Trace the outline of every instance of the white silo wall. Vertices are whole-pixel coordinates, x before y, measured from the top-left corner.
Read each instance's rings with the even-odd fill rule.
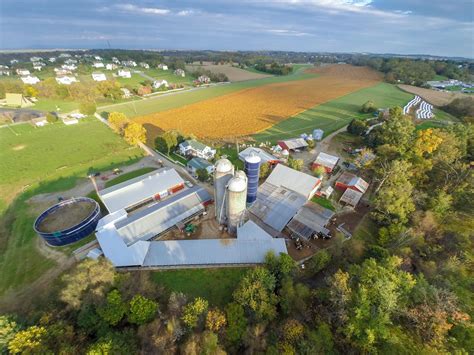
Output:
[[[232,178],[229,182],[227,192],[227,209],[228,227],[230,233],[236,233],[237,228],[241,222],[241,220],[245,211],[246,207],[247,183],[247,179],[244,172],[237,172],[235,177]]]
[[[215,212],[218,223],[222,224],[225,222],[226,216],[225,200],[226,196],[226,187],[229,181],[233,176],[234,172],[234,168],[232,164],[229,160],[225,159],[221,159],[216,162],[215,166],[214,179],[214,190],[215,208]]]

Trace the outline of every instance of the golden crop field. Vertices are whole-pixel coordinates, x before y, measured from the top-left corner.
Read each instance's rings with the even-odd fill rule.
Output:
[[[381,80],[379,74],[365,67],[355,67],[347,65],[334,65],[310,70],[319,74],[316,78],[272,84],[240,91],[175,109],[139,117],[135,119],[146,127],[152,140],[161,130],[176,129],[184,133],[192,133],[198,137],[215,139],[249,135],[267,129],[278,122],[317,105],[339,97],[360,89],[374,85]]]

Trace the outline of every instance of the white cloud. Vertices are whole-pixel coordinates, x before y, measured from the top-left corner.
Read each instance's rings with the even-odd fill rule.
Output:
[[[178,16],[189,16],[194,14],[197,12],[194,10],[182,10],[177,13]]]
[[[131,12],[148,14],[157,15],[166,15],[170,13],[171,13],[171,11],[167,9],[158,8],[146,7],[139,7],[135,5],[131,4],[120,4],[115,7],[123,11]]]
[[[266,31],[277,35],[288,36],[305,36],[310,35],[309,33],[291,30],[285,29],[270,29]]]

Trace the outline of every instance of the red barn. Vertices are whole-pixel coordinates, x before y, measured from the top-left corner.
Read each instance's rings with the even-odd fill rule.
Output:
[[[336,167],[339,160],[339,157],[320,152],[315,161],[313,162],[312,167],[313,170],[318,167],[320,166],[324,167],[325,170],[328,174],[332,172],[335,167]]]
[[[355,175],[346,171],[339,177],[334,186],[340,190],[344,191],[348,188],[358,192],[365,193],[370,185],[364,180],[362,178]]]

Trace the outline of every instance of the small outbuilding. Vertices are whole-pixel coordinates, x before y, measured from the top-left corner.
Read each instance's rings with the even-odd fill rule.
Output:
[[[345,204],[351,206],[355,208],[359,202],[363,195],[361,192],[347,188],[341,197],[339,201],[340,203]]]
[[[197,172],[199,169],[203,169],[207,171],[209,173],[207,174],[212,174],[214,171],[214,165],[202,158],[196,157],[193,158],[187,162],[187,169],[193,176],[197,176]]]
[[[335,156],[322,152],[321,151],[312,165],[312,169],[314,169],[320,166],[324,168],[327,173],[331,173],[337,165],[338,161],[339,161],[339,157]]]
[[[100,73],[92,73],[92,77],[94,81],[98,81],[98,82],[102,81],[106,81],[107,79],[105,75],[106,74]]]
[[[322,140],[324,133],[324,131],[320,129],[314,129],[313,132],[313,139],[318,141]]]
[[[278,145],[284,150],[291,151],[299,150],[300,149],[305,149],[309,146],[308,145],[305,139],[301,138],[292,138],[294,139],[282,140],[278,141]]]
[[[346,171],[338,178],[335,184],[335,187],[340,190],[343,191],[347,189],[351,189],[359,192],[363,194],[368,190],[369,184],[363,179],[351,173]]]

